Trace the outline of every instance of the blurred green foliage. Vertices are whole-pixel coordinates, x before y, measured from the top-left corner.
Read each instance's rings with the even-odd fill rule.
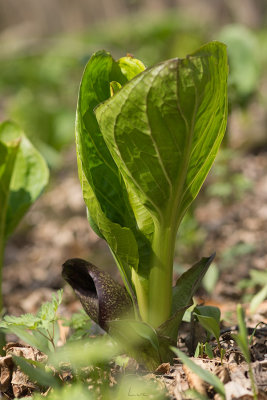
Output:
[[[267,48],[267,31],[253,32],[243,26],[235,25],[226,26],[220,31],[212,25],[208,26],[172,11],[165,13],[160,17],[150,17],[143,15],[130,19],[114,21],[104,26],[100,24],[81,34],[64,35],[29,44],[11,46],[7,42],[3,47],[0,57],[0,83],[1,95],[0,112],[7,118],[11,118],[18,122],[29,135],[33,142],[46,158],[51,166],[55,167],[60,164],[60,151],[67,145],[74,142],[74,125],[76,104],[79,82],[82,70],[93,52],[105,48],[119,58],[128,52],[133,54],[149,66],[162,60],[178,56],[183,57],[195,48],[212,39],[219,39],[225,42],[228,46],[230,70],[229,80],[230,90],[230,99],[232,104],[246,104],[257,89],[264,66],[267,62],[267,58],[261,48]]]
[[[147,20],[146,16],[136,18],[130,24],[128,20],[114,22],[105,26],[99,25],[82,34],[59,36],[53,39],[47,39],[35,44],[18,46],[10,46],[6,43],[0,56],[0,86],[2,97],[0,108],[2,114],[17,121],[28,134],[33,142],[46,158],[51,166],[55,167],[60,164],[60,150],[70,143],[74,143],[74,125],[77,96],[80,78],[83,68],[93,52],[105,48],[119,58],[128,52],[143,60],[145,64],[149,66],[164,59],[185,55],[208,40],[208,33],[202,27],[175,14],[166,13],[160,18]],[[134,23],[135,30],[131,29]]]
[[[150,398],[156,400],[162,400],[166,398],[166,388],[154,377],[144,378],[134,369],[128,366],[130,359],[124,356],[120,343],[113,341],[109,335],[88,336],[92,322],[84,312],[77,313],[72,316],[71,320],[65,321],[65,325],[70,327],[70,335],[63,346],[58,346],[59,337],[54,325],[58,323],[60,318],[58,311],[62,298],[62,291],[58,291],[57,296],[53,295],[52,300],[42,305],[36,316],[28,314],[19,317],[11,316],[6,316],[1,324],[0,329],[9,331],[16,335],[26,343],[43,351],[46,356],[42,361],[36,361],[11,353],[13,360],[28,377],[32,382],[36,382],[42,395],[35,390],[32,399],[42,399],[45,391],[47,399],[54,400],[65,399],[90,399],[95,400],[100,399],[107,400],[113,398],[120,400],[130,397],[134,399],[141,399]],[[42,336],[35,336],[38,330],[46,338],[46,342],[53,342],[53,349],[43,346]],[[54,326],[51,331],[51,325]]]
[[[223,28],[219,35],[220,40],[226,44],[228,48],[229,66],[230,70],[229,79],[229,97],[230,105],[235,104],[246,105],[250,98],[256,91],[259,85],[260,71],[260,53],[259,42],[256,34],[244,26],[240,25],[236,25],[229,25]]]
[[[218,155],[217,161],[213,167],[211,172],[210,183],[206,189],[206,194],[211,197],[216,197],[221,199],[225,203],[230,203],[237,200],[240,200],[246,192],[252,190],[253,186],[253,182],[238,171],[232,171],[231,169],[231,174],[229,174],[229,167],[231,160],[235,159],[236,155],[234,151],[230,149],[222,149]]]

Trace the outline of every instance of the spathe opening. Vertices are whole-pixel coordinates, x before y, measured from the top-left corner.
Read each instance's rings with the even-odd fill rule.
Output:
[[[89,265],[88,262],[78,258],[73,258],[75,259],[70,259],[66,261],[63,265],[63,269],[62,273],[63,277],[70,285],[74,290],[85,296],[89,296],[95,298],[99,297],[97,295],[96,287],[92,278],[90,275],[88,268]]]

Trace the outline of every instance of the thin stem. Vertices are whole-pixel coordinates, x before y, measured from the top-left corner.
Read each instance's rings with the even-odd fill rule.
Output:
[[[249,375],[251,383],[252,391],[254,400],[258,400],[258,394],[255,382],[254,375],[252,370],[251,363],[249,363]]]
[[[42,331],[38,329],[39,334],[40,334],[48,340],[52,345],[55,351],[56,348],[52,337],[51,336],[51,335],[48,329],[46,329],[46,330],[48,334],[48,336],[45,335]]]
[[[3,311],[3,304],[2,285],[2,276],[3,272],[4,256],[4,243],[3,234],[0,233],[0,317],[2,317]],[[6,343],[5,334],[2,332],[0,332],[0,355],[4,355],[5,353],[3,349]]]
[[[52,322],[52,327],[53,325],[52,331],[52,335],[51,337],[49,330],[48,332],[51,339],[51,342],[55,352],[56,348],[54,341],[55,333],[55,322]]]
[[[50,338],[47,336],[42,332],[38,329],[37,330],[39,333],[40,334],[44,337],[49,341],[50,341]]]
[[[54,349],[55,351],[56,349],[54,342],[54,338],[52,337],[50,331],[49,333],[49,329],[47,329],[48,334],[49,338],[49,340],[51,343]]]

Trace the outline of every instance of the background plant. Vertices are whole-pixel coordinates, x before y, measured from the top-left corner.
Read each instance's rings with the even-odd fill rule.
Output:
[[[41,194],[48,182],[49,173],[46,163],[38,151],[33,146],[18,126],[11,122],[3,122],[0,126],[0,200],[1,207],[0,210],[0,311],[2,311],[3,303],[1,288],[2,278],[2,273],[5,245],[8,238],[13,232],[28,209]]]
[[[251,359],[249,346],[248,339],[248,334],[245,322],[245,316],[244,311],[240,303],[237,307],[237,316],[239,332],[238,334],[233,334],[232,336],[240,348],[243,354],[248,365],[249,371],[249,378],[250,378],[253,397],[256,400],[258,399],[258,391],[253,372],[251,364]]]

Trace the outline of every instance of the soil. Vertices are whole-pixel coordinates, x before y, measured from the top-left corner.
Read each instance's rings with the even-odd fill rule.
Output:
[[[200,230],[205,232],[205,241],[200,245],[194,247],[193,256],[197,258],[217,252],[216,264],[219,270],[219,279],[214,282],[214,290],[210,293],[202,289],[198,295],[198,301],[217,306],[221,309],[223,321],[222,330],[226,332],[221,336],[222,344],[226,351],[225,362],[221,365],[219,356],[211,360],[203,357],[195,359],[197,363],[219,376],[225,384],[228,399],[252,399],[251,389],[247,366],[240,351],[230,336],[236,329],[235,311],[237,302],[241,302],[245,306],[248,328],[253,329],[260,322],[251,347],[252,365],[260,392],[259,399],[267,399],[267,300],[263,301],[254,312],[250,312],[250,298],[262,288],[258,283],[240,286],[240,281],[251,283],[250,270],[266,271],[267,261],[266,245],[267,241],[267,153],[262,152],[257,154],[246,154],[228,161],[229,176],[239,173],[251,182],[251,188],[239,194],[235,185],[227,198],[207,196],[205,187],[202,192],[194,212]],[[5,306],[8,314],[19,315],[23,313],[35,313],[43,302],[51,299],[51,293],[64,286],[64,302],[60,309],[63,316],[70,317],[72,313],[82,308],[70,288],[64,285],[61,275],[61,265],[69,258],[78,257],[83,258],[111,272],[119,279],[115,264],[106,245],[90,228],[86,218],[85,208],[77,175],[75,151],[72,147],[66,152],[64,168],[56,173],[47,191],[36,203],[28,213],[7,245],[3,278],[3,289]],[[155,374],[148,374],[145,379],[156,379],[166,386],[171,399],[184,399],[182,393],[189,388],[194,389],[210,398],[217,398],[211,387],[195,376],[175,358],[173,365],[164,364]],[[181,349],[190,354],[188,343],[188,329],[185,323],[182,327],[178,345]],[[206,186],[213,181],[212,173]],[[201,337],[196,334],[196,343]],[[186,268],[186,261],[182,260]]]

